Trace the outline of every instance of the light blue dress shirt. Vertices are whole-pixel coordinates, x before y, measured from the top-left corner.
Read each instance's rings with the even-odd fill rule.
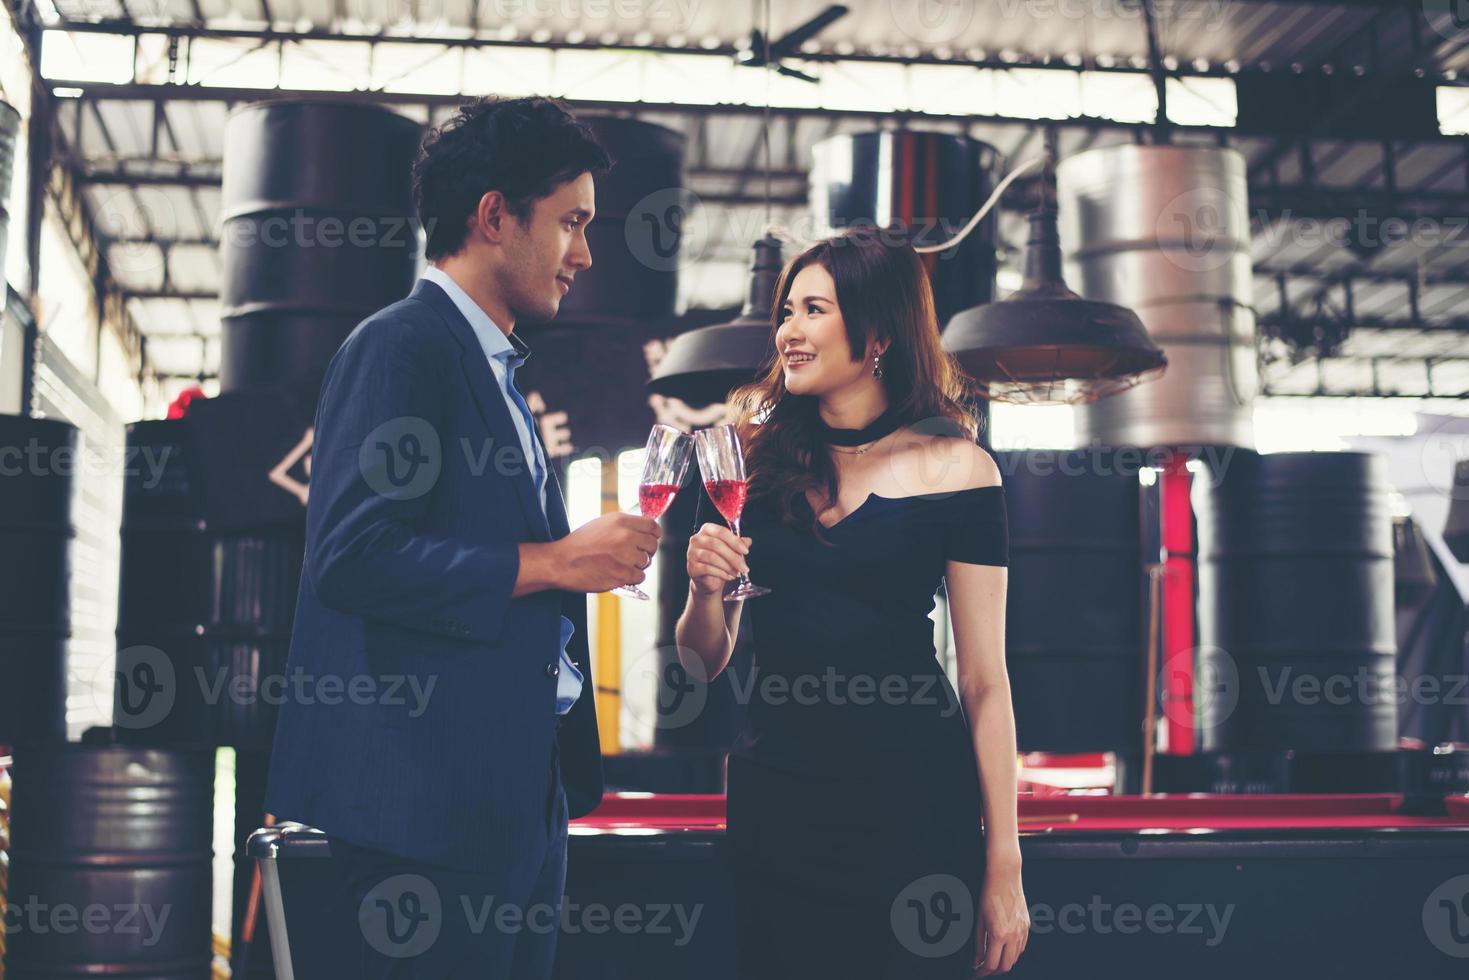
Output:
[[[527,460],[534,460],[535,478],[544,512],[547,505],[547,462],[539,440],[532,436],[533,421],[517,390],[512,390],[513,368],[508,366],[507,361],[518,367],[530,355],[530,349],[520,338],[506,335],[480,306],[446,273],[430,264],[421,277],[441,287],[468,322],[482,347],[509,409]],[[565,714],[579,697],[585,679],[566,654],[567,646],[575,628],[571,620],[563,615],[560,619],[560,670],[558,674],[556,713]]]

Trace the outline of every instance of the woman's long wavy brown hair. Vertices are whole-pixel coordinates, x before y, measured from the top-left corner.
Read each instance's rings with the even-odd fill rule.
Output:
[[[819,242],[788,261],[778,281],[772,307],[772,333],[782,321],[781,311],[796,275],[809,264],[820,264],[833,278],[853,360],[864,359],[870,341],[885,339],[890,343],[882,357],[882,382],[903,426],[931,419],[944,434],[977,439],[979,417],[966,405],[970,392],[954,357],[942,349],[931,285],[922,261],[909,243],[894,233],[877,229],[856,229]],[[771,496],[783,522],[799,527],[794,504],[809,489],[820,489],[829,507],[837,495],[837,473],[825,449],[818,424],[818,398],[789,394],[779,352],[761,378],[732,392],[730,399],[746,458],[750,498]],[[825,542],[822,527],[813,514],[811,532]]]

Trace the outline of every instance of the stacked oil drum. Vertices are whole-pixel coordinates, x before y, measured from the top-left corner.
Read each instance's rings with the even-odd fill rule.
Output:
[[[210,916],[214,755],[207,746],[150,750],[109,744],[110,729],[93,729],[100,740],[55,744],[17,753],[14,769],[14,855],[10,871],[6,973],[8,980],[99,975],[167,980],[199,980],[209,975],[212,956]]]
[[[1231,148],[1127,144],[1072,154],[1057,167],[1057,192],[1067,278],[1081,294],[1133,308],[1170,359],[1164,378],[1080,407],[1077,436],[1089,444],[1141,447],[1188,463],[1160,512],[1173,522],[1159,553],[1165,562],[1160,713],[1179,742],[1158,758],[1156,789],[1231,792],[1360,791],[1395,788],[1396,717],[1390,689],[1395,679],[1392,531],[1384,463],[1365,454],[1254,452],[1254,401],[1258,393],[1246,159]]]
[[[917,248],[946,242],[976,213],[991,193],[997,179],[1000,154],[993,146],[961,134],[904,129],[833,135],[814,144],[808,197],[814,220],[825,234],[850,228],[879,226],[901,233]],[[998,211],[991,211],[959,245],[921,256],[932,286],[940,327],[955,313],[993,300],[997,264]]]
[[[9,863],[0,855],[5,913],[5,975],[11,979],[91,975],[199,978],[207,975],[212,957],[210,920],[210,841],[212,834],[213,751],[205,746],[144,750],[116,744],[116,728],[94,728],[79,742],[68,742],[68,699],[87,701],[113,693],[109,678],[68,660],[72,578],[86,572],[73,561],[85,445],[77,428],[59,420],[5,416],[0,417],[0,551],[11,557],[0,572],[0,742],[13,747],[13,822],[0,833],[0,850],[10,848]],[[75,717],[93,716],[104,703],[72,703]]]
[[[13,559],[0,564],[0,745],[50,744],[66,740],[67,652],[71,617],[69,581],[72,573],[71,546],[75,533],[75,465],[80,433],[74,426],[59,420],[0,415],[0,551]]]
[[[1006,617],[1006,651],[1020,750],[1061,754],[1115,752],[1125,760],[1140,755],[1144,678],[1142,657],[1144,626],[1141,515],[1140,452],[1110,449],[1002,451],[994,453],[1005,486],[1011,542]]]
[[[1194,665],[1194,705],[1198,753],[1160,760],[1164,788],[1239,791],[1307,792],[1390,791],[1399,786],[1398,711],[1394,593],[1394,548],[1386,462],[1377,455],[1353,452],[1296,452],[1260,454],[1239,449],[1224,466],[1202,469],[1195,510],[1198,531],[1199,643]]]
[[[324,369],[341,342],[363,317],[407,295],[416,276],[420,247],[409,179],[421,132],[416,122],[377,107],[330,102],[293,101],[255,104],[234,111],[226,128],[223,178],[222,303],[224,344],[221,359],[221,392],[304,388],[314,397]]]

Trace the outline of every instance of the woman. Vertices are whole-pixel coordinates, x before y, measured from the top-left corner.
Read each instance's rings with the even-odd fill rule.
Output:
[[[928,275],[910,245],[886,243],[871,231],[849,233],[817,244],[792,260],[781,275],[774,300],[777,359],[765,377],[732,395],[751,482],[739,539],[722,524],[705,494],[686,556],[691,592],[675,633],[684,668],[712,680],[730,661],[744,602],[723,602],[724,586],[743,572],[774,591],[753,601],[753,675],[732,678],[738,696],[748,696],[748,722],[730,751],[728,781],[728,828],[735,875],[741,977],[755,979],[966,977],[1008,971],[1024,948],[1029,928],[1017,835],[1015,733],[1003,648],[1007,545],[1003,491],[994,460],[975,443],[975,417],[960,404],[960,374],[941,346]],[[935,655],[930,614],[940,577],[945,580],[955,636],[959,693],[949,684]]]

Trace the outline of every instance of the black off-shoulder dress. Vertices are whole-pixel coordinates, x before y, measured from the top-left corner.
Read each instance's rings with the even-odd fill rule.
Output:
[[[730,677],[747,708],[747,723],[730,750],[728,777],[728,836],[736,886],[740,976],[749,980],[968,978],[973,960],[984,858],[978,767],[969,722],[935,652],[932,612],[947,561],[997,565],[1009,563],[1004,489],[992,486],[939,494],[892,498],[875,495],[823,533],[828,547],[803,527],[814,515],[804,497],[796,500],[800,529],[782,523],[772,502],[755,498],[746,507],[740,530],[751,539],[750,579],[774,592],[745,602],[754,648],[750,675]],[[695,524],[723,521],[702,490]]]

